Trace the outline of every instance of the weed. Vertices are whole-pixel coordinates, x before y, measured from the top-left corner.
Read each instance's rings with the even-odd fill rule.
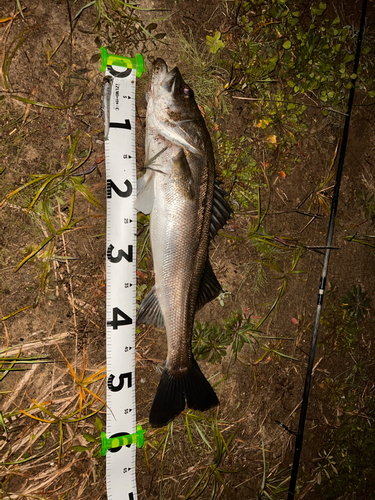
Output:
[[[148,51],[150,43],[155,47],[157,42],[163,41],[167,33],[153,33],[157,28],[156,19],[146,25],[139,14],[142,11],[162,11],[168,9],[157,9],[141,7],[134,3],[127,3],[120,0],[94,0],[82,7],[75,16],[74,21],[75,26],[83,11],[91,7],[95,7],[97,11],[97,25],[99,29],[103,26],[105,30],[105,34],[109,51],[113,53],[122,53],[125,46],[127,49],[127,55],[135,55],[135,52],[143,52],[144,54]]]
[[[101,419],[97,415],[95,418],[95,428],[98,433],[98,436],[96,436],[86,432],[82,433],[82,437],[85,439],[88,444],[86,445],[75,445],[71,447],[72,450],[80,453],[85,452],[89,452],[95,457],[99,457],[101,450],[101,434],[103,426]]]
[[[261,171],[256,161],[252,155],[252,145],[250,140],[244,136],[237,138],[229,138],[226,132],[217,131],[213,139],[213,144],[216,151],[217,169],[223,180],[227,179],[233,183],[233,188],[231,194],[232,198],[238,202],[240,206],[247,209],[249,205],[255,202],[257,189],[259,185],[258,176]]]
[[[357,236],[357,234],[350,236],[345,236],[345,238],[344,239],[350,242],[353,242],[358,243],[367,247],[370,248],[372,254],[375,255],[375,250],[374,252],[375,247],[374,240],[375,236],[371,235],[367,235]]]
[[[286,469],[281,470],[274,474],[275,471],[269,471],[269,465],[266,460],[264,443],[264,439],[262,437],[262,447],[263,469],[263,474],[261,486],[260,491],[258,496],[258,500],[276,500],[281,498],[279,495],[289,490],[286,484],[289,480],[290,476],[285,477]],[[261,434],[263,434],[263,430],[261,427]]]
[[[272,344],[275,338],[261,335],[257,331],[261,323],[269,316],[270,312],[256,325],[251,318],[238,309],[236,313],[232,311],[230,317],[224,320],[224,328],[216,322],[211,326],[207,322],[203,325],[196,321],[194,327],[192,340],[193,352],[195,358],[199,360],[207,359],[212,363],[220,363],[228,352],[228,347],[231,346],[231,352],[235,361],[245,344],[249,344],[255,353],[255,346],[258,346],[266,352],[253,364],[257,364],[267,356],[289,357],[280,350],[281,343]],[[280,341],[286,339],[275,339]]]
[[[357,322],[362,320],[368,315],[370,308],[370,300],[367,296],[367,292],[362,292],[361,284],[357,286],[353,286],[351,291],[347,292],[344,296],[340,298],[341,305],[344,312],[343,319],[348,315],[351,321]]]
[[[371,224],[375,224],[375,200],[374,193],[356,191],[355,194],[358,200],[358,204],[361,208],[365,217]]]
[[[230,490],[223,476],[226,474],[239,472],[243,470],[243,468],[235,469],[228,469],[223,467],[222,463],[227,456],[230,459],[229,447],[238,429],[231,434],[227,440],[225,440],[218,426],[217,419],[214,418],[211,423],[211,428],[214,440],[214,458],[212,462],[205,467],[204,471],[200,476],[198,480],[193,487],[184,498],[186,500],[191,499],[195,499],[202,495],[209,485],[212,482],[211,498],[215,498],[216,493],[218,486],[222,485],[224,491],[228,498],[232,498]]]
[[[214,127],[219,116],[228,114],[231,108],[231,104],[222,92],[222,83],[227,75],[227,69],[221,65],[219,60],[215,53],[209,51],[207,45],[198,45],[196,39],[191,30],[188,38],[179,32],[175,32],[176,43],[179,48],[180,69],[183,73],[186,66],[187,79],[188,83],[191,83],[198,103],[204,110],[206,122],[208,122],[209,127]],[[214,98],[215,106],[211,105]]]
[[[355,362],[349,374],[342,374],[334,380],[327,380],[327,392],[338,416],[338,424],[332,432],[329,441],[331,448],[330,453],[319,454],[318,467],[315,471],[320,494],[328,499],[346,498],[350,499],[363,498],[368,498],[372,496],[375,478],[372,464],[375,451],[375,405],[373,395],[374,382],[373,377],[373,362]]]
[[[349,291],[341,298],[337,300],[337,292],[335,284],[331,282],[331,289],[327,293],[327,302],[325,312],[321,318],[321,322],[330,338],[332,336],[339,347],[350,351],[354,348],[360,335],[364,328],[361,323],[367,314],[370,308],[370,301],[367,296],[367,292],[362,292],[361,285],[353,286],[351,291]]]
[[[32,214],[41,223],[45,240],[40,244],[32,245],[30,253],[19,263],[14,271],[18,270],[31,259],[38,255],[47,246],[43,259],[43,267],[41,279],[41,294],[44,290],[46,285],[55,244],[56,238],[75,227],[80,222],[88,217],[84,217],[73,220],[76,193],[80,193],[88,201],[97,208],[103,208],[101,204],[90,192],[84,184],[84,176],[77,171],[89,158],[91,151],[91,137],[86,134],[90,141],[90,145],[85,151],[85,157],[75,165],[74,157],[80,134],[79,129],[72,142],[69,135],[70,143],[69,156],[67,165],[56,174],[39,174],[31,175],[32,179],[8,194],[0,204],[1,208],[9,199],[26,190],[32,198],[26,210],[26,214]],[[69,213],[64,222],[59,202],[64,202],[63,197],[69,190],[71,193]]]
[[[225,45],[221,39],[221,33],[217,30],[214,35],[214,37],[208,36],[206,36],[206,42],[212,53],[215,54],[220,50],[225,47]]]
[[[356,76],[351,73],[350,65],[354,59],[355,41],[354,27],[344,24],[338,15],[332,22],[324,16],[328,4],[321,2],[312,2],[308,9],[303,9],[299,2],[279,0],[266,4],[262,0],[244,3],[240,19],[242,34],[235,50],[230,52],[235,66],[243,76],[242,80],[264,98],[264,89],[268,89],[272,78],[278,82],[286,77],[287,85],[292,91],[290,103],[294,103],[293,96],[310,92],[318,97],[322,103],[328,103],[332,106],[341,106],[345,110],[345,95],[352,86],[353,80],[358,78],[367,89],[363,75],[367,62],[363,60]],[[364,54],[370,53],[370,47],[364,47]],[[285,89],[286,102],[289,97]]]
[[[37,356],[21,357],[22,346],[20,347],[17,354],[13,356],[11,355],[6,355],[8,348],[0,351],[0,382],[4,380],[5,378],[10,372],[17,371],[28,370],[27,365],[37,363],[49,363],[52,361],[46,356]]]

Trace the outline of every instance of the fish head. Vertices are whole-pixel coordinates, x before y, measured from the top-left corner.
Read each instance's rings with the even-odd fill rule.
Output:
[[[159,58],[154,61],[152,74],[148,92],[147,117],[148,125],[172,143],[179,145],[195,154],[204,154],[205,147],[202,135],[202,129],[204,129],[203,136],[205,136],[206,128],[201,114],[194,97],[194,93],[190,86],[186,84],[178,68],[176,67],[169,71],[167,65],[163,59]]]

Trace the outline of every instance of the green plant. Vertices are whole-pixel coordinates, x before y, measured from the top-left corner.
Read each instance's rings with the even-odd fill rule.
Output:
[[[338,415],[338,424],[331,432],[328,444],[331,448],[329,453],[319,454],[316,478],[320,495],[328,500],[344,499],[371,498],[375,483],[375,476],[372,464],[375,451],[375,404],[373,396],[373,361],[368,362],[355,362],[350,369],[349,373],[342,373],[333,380],[327,379],[327,394],[333,407],[334,412]]]
[[[321,318],[321,322],[329,337],[334,337],[339,347],[349,351],[354,348],[360,335],[363,330],[363,326],[362,322],[370,308],[370,300],[367,296],[367,292],[362,292],[361,285],[353,286],[351,291],[349,291],[341,298],[337,299],[337,290],[335,284],[331,282],[331,289],[327,293],[327,301],[325,311]]]
[[[374,193],[370,193],[363,191],[361,192],[356,190],[355,194],[358,200],[358,205],[361,207],[365,217],[371,224],[375,224],[375,197]]]
[[[160,42],[166,35],[166,33],[152,33],[157,27],[156,20],[152,20],[147,25],[139,15],[140,11],[162,11],[168,9],[158,9],[142,7],[138,6],[136,2],[125,2],[121,0],[93,0],[82,7],[76,14],[74,20],[74,27],[84,10],[93,7],[97,10],[97,25],[100,31],[101,25],[105,26],[107,46],[110,51],[114,53],[122,53],[124,47],[127,47],[127,55],[134,55],[141,45],[143,54],[147,51],[149,41],[155,46],[156,42]]]
[[[21,357],[22,346],[20,347],[16,355],[7,355],[8,348],[0,350],[0,383],[11,371],[17,371],[28,370],[27,365],[37,363],[48,363],[52,362],[48,357],[43,355],[37,356]]]
[[[289,490],[286,484],[288,481],[289,483],[290,475],[286,477],[285,476],[287,469],[283,469],[279,471],[274,474],[275,471],[269,471],[269,464],[267,464],[264,444],[264,440],[262,437],[262,447],[263,469],[263,474],[261,486],[260,491],[258,495],[258,500],[277,500],[283,498],[284,494],[281,498],[279,495],[284,493]],[[261,432],[263,435],[263,429],[261,426]]]
[[[85,439],[88,444],[86,445],[75,445],[71,447],[72,450],[79,453],[86,452],[91,452],[94,457],[100,456],[101,446],[101,434],[103,425],[101,420],[97,415],[95,418],[95,428],[98,434],[98,436],[91,434],[86,432],[82,433],[82,437]]]
[[[362,292],[361,285],[356,286],[354,285],[351,291],[347,292],[344,296],[340,298],[340,302],[343,310],[344,310],[344,320],[347,314],[350,318],[350,320],[357,321],[363,320],[365,316],[367,316],[370,309],[370,300],[367,296],[367,292]]]
[[[203,325],[196,321],[194,327],[192,341],[192,349],[195,358],[199,360],[208,359],[210,363],[221,362],[223,357],[227,354],[229,345],[235,360],[245,344],[249,344],[255,353],[255,346],[258,346],[266,352],[254,363],[259,363],[268,355],[273,355],[290,358],[280,350],[281,342],[273,343],[274,340],[280,341],[285,340],[261,335],[257,331],[261,324],[269,315],[269,313],[255,325],[251,317],[244,314],[239,308],[236,313],[232,311],[230,317],[224,320],[224,328],[216,322],[211,326],[207,322]],[[271,310],[275,307],[275,303]]]
[[[372,254],[375,255],[375,251],[372,249],[375,249],[375,245],[372,241],[372,243],[369,242],[374,240],[375,236],[373,235],[364,235],[358,236],[355,234],[351,236],[346,236],[344,239],[350,242],[353,242],[358,243],[367,247],[370,248]]]
[[[363,59],[357,75],[352,74],[351,65],[354,59],[355,45],[354,27],[344,24],[338,15],[333,21],[324,16],[328,4],[318,1],[303,5],[295,0],[278,0],[266,3],[262,0],[255,0],[243,3],[241,19],[242,35],[237,45],[237,49],[231,52],[235,67],[246,77],[241,80],[262,94],[262,83],[271,81],[270,75],[280,84],[280,79],[284,78],[295,96],[308,92],[318,97],[322,103],[326,103],[332,106],[340,106],[345,109],[345,95],[352,86],[353,80],[358,78],[364,88],[368,89],[374,82],[365,80],[364,75],[368,62]],[[363,48],[365,56],[371,51],[368,46]]]
[[[216,53],[221,49],[225,47],[225,44],[222,42],[221,37],[221,33],[217,30],[214,35],[214,37],[208,36],[206,36],[206,42],[211,52],[215,54]]]
[[[223,179],[233,183],[233,187],[231,195],[239,204],[242,207],[247,209],[249,205],[256,201],[256,192],[259,185],[258,176],[261,171],[256,161],[252,155],[252,151],[253,147],[249,138],[242,136],[238,138],[229,138],[227,132],[221,132],[218,130],[213,138],[213,144],[216,151],[217,169],[220,173]]]
[[[224,474],[230,474],[240,472],[244,468],[233,469],[229,469],[223,466],[222,463],[228,456],[229,460],[231,456],[229,449],[231,443],[238,429],[237,429],[225,440],[219,428],[217,419],[213,418],[211,422],[211,430],[213,435],[214,445],[214,457],[211,463],[205,466],[203,473],[200,476],[198,480],[184,498],[185,500],[192,499],[196,499],[202,495],[209,485],[212,482],[210,498],[214,499],[215,497],[218,486],[222,485],[224,491],[228,498],[232,498],[231,492],[224,478]]]
[[[337,475],[338,473],[336,466],[335,467],[336,463],[333,458],[331,454],[332,449],[328,454],[325,449],[322,453],[318,451],[319,458],[313,459],[318,465],[316,470],[317,472],[316,481],[319,486],[322,483],[323,473],[330,481],[332,473]]]
[[[76,171],[89,159],[91,152],[91,138],[88,133],[84,135],[89,139],[89,146],[77,155],[76,150],[81,131],[77,130],[74,140],[70,137],[68,164],[57,173],[37,174],[31,175],[32,179],[8,194],[0,204],[1,208],[9,199],[22,192],[27,194],[31,199],[26,210],[26,214],[30,214],[40,222],[43,228],[44,240],[39,244],[30,244],[26,247],[30,250],[27,256],[17,265],[15,272],[38,254],[42,256],[42,264],[41,292],[43,292],[47,281],[56,240],[60,236],[72,229],[81,221],[88,217],[83,217],[73,220],[76,193],[79,193],[95,207],[103,209],[102,205],[90,192],[84,184],[84,176]],[[70,203],[69,214],[64,221],[59,205],[65,203],[63,198],[70,190]],[[46,246],[43,255],[39,254]]]
[[[227,77],[227,68],[221,63],[216,54],[208,50],[207,44],[199,45],[191,29],[188,37],[177,31],[174,34],[179,51],[178,57],[181,62],[179,67],[187,82],[191,84],[198,104],[205,113],[205,119],[209,127],[214,127],[219,116],[228,114],[231,108],[231,104],[222,91],[222,83]]]

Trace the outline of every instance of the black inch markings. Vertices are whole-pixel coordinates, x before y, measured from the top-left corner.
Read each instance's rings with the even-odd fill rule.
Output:
[[[108,378],[107,382],[109,390],[113,392],[117,392],[123,389],[124,385],[124,380],[127,379],[127,388],[131,388],[132,386],[132,374],[133,373],[129,372],[127,373],[123,373],[119,375],[119,383],[115,386],[113,382],[115,378],[115,375],[111,374]]]
[[[107,321],[107,325],[112,327],[114,329],[112,330],[116,330],[121,326],[125,326],[133,324],[133,321],[131,317],[130,317],[125,313],[117,307],[112,308],[112,321]],[[119,317],[124,318],[122,319],[118,319]]]
[[[135,102],[135,73],[127,69],[118,71],[116,67],[106,71],[112,76],[111,94],[107,100],[109,110],[107,123],[108,135],[105,146],[106,154],[107,233],[106,256],[107,282],[107,316],[106,320],[107,352],[107,422],[106,433],[111,437],[136,433],[135,379],[135,334],[136,312],[136,249],[137,216],[134,207],[136,191]],[[108,500],[137,500],[137,493],[135,475],[135,445],[129,445],[112,449],[107,454],[107,482]]]
[[[110,244],[107,250],[107,257],[112,263],[116,263],[120,262],[123,258],[130,263],[133,262],[133,245],[128,245],[128,249],[127,254],[123,249],[119,249],[115,258],[112,253],[115,247],[111,244]]]
[[[133,187],[130,181],[127,178],[124,182],[126,189],[127,190],[123,191],[110,179],[107,179],[107,199],[113,198],[112,197],[112,190],[119,196],[123,198],[128,198],[126,197],[132,196],[131,195],[133,191]]]
[[[125,118],[124,123],[122,123],[110,122],[110,128],[118,128],[122,129],[131,130],[132,129],[130,120]]]

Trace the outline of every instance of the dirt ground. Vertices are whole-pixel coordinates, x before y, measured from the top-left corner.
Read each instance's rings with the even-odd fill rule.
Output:
[[[114,33],[103,24],[99,32],[95,27],[96,9],[86,8],[75,25],[74,18],[86,2],[63,0],[23,1],[24,13],[1,23],[0,36],[9,56],[14,50],[0,93],[0,201],[36,174],[55,174],[67,166],[76,133],[80,133],[72,161],[75,166],[89,154],[88,160],[78,169],[84,184],[98,202],[96,207],[78,192],[75,199],[73,220],[84,218],[69,230],[55,234],[53,248],[48,244],[16,272],[17,265],[50,235],[50,223],[56,230],[69,222],[72,191],[68,179],[60,184],[49,208],[37,203],[32,211],[26,210],[37,191],[23,190],[0,207],[0,310],[2,355],[28,357],[45,356],[44,362],[13,365],[24,370],[10,371],[1,381],[2,437],[0,441],[1,498],[106,499],[104,459],[96,455],[99,435],[97,417],[105,424],[105,178],[103,120],[100,114],[103,78],[100,68],[99,47],[122,42],[125,55],[143,52],[147,71],[137,83],[137,166],[141,169],[144,159],[145,96],[152,60],[161,56],[172,66],[177,64],[189,83],[189,69],[176,60],[172,26],[187,36],[192,29],[201,43],[216,30],[225,31],[236,13],[231,3],[191,1],[181,2],[140,2],[141,6],[169,10],[136,13],[144,20],[173,17],[158,21],[158,33],[165,32],[164,43],[143,43],[127,52],[126,31]],[[286,492],[260,497],[264,471],[271,486],[287,481],[294,452],[294,432],[297,428],[323,259],[320,247],[324,247],[329,217],[318,202],[320,190],[329,204],[334,179],[324,186],[343,130],[344,116],[334,112],[324,119],[319,109],[312,108],[304,117],[309,128],[292,151],[301,160],[285,175],[276,152],[265,152],[270,174],[269,210],[262,227],[281,247],[271,249],[280,271],[267,267],[267,252],[248,238],[249,226],[257,221],[256,205],[245,209],[234,204],[235,215],[209,248],[213,270],[228,294],[222,305],[216,299],[196,315],[199,323],[221,323],[239,308],[256,322],[270,310],[291,267],[295,246],[305,245],[296,267],[301,273],[288,275],[285,291],[278,306],[259,330],[269,339],[243,348],[236,362],[229,352],[220,363],[201,362],[202,371],[215,383],[220,402],[217,417],[224,440],[237,431],[220,466],[232,499],[286,498]],[[328,276],[328,290],[336,290],[324,301],[324,321],[320,329],[299,474],[298,499],[324,498],[319,491],[322,453],[330,453],[331,432],[338,427],[341,411],[333,401],[334,382],[351,373],[355,363],[371,364],[374,357],[374,332],[375,258],[372,248],[344,238],[374,234],[374,226],[355,193],[375,193],[375,129],[372,106],[363,106],[364,96],[357,91],[353,109]],[[177,419],[168,435],[148,427],[148,415],[166,354],[165,334],[154,328],[141,326],[137,336],[136,377],[137,420],[146,430],[147,450],[137,450],[137,486],[139,499],[184,499],[216,456],[210,420],[192,423],[193,448],[186,429],[184,416]],[[344,349],[326,315],[352,287],[360,285],[372,302],[370,314],[366,314],[359,337],[351,349]],[[231,115],[224,116],[219,126],[234,136],[249,133],[254,105],[250,101],[232,99]],[[359,25],[361,2],[337,2],[337,7],[346,12],[348,22]],[[139,275],[139,285],[152,285],[152,260],[149,251]],[[226,489],[219,480],[213,497],[211,481],[201,498],[226,498]],[[2,0],[0,18],[12,17],[19,10],[13,1]],[[367,35],[374,27],[374,6],[371,1],[368,7]],[[373,395],[374,377],[373,364],[365,391]],[[262,186],[262,211],[269,193]],[[40,103],[33,106],[19,97]],[[52,265],[44,277],[49,258]],[[341,309],[334,318],[342,320]]]

